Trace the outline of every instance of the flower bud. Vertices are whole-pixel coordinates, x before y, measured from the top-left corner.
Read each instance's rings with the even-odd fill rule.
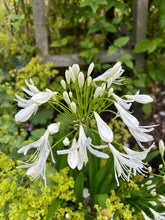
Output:
[[[159,169],[162,169],[163,168],[163,164],[159,164]]]
[[[80,73],[80,68],[78,64],[73,64],[72,67],[73,72],[75,76],[78,76],[79,71]]]
[[[110,88],[108,92],[108,97],[110,97],[111,96],[113,92],[113,88]]]
[[[83,87],[84,83],[84,75],[81,71],[78,76],[78,80],[79,88],[81,89]]]
[[[71,91],[69,92],[69,96],[71,99],[73,95]]]
[[[94,94],[94,99],[95,99],[101,95],[102,93],[102,87],[97,87]]]
[[[73,102],[72,101],[70,105],[72,111],[74,112],[72,113],[76,113],[76,104]]]
[[[69,67],[69,71],[71,79],[72,79],[73,83],[75,83],[76,77],[75,79],[75,75],[72,69],[72,67]]]
[[[112,77],[110,77],[109,79],[108,77],[107,84],[107,88],[109,88],[111,86],[112,82]]]
[[[85,199],[89,197],[90,195],[88,188],[84,188],[83,191],[83,198],[85,198]]]
[[[104,83],[100,86],[102,87],[102,91],[100,95],[100,97],[102,97],[106,88],[106,84]]]
[[[89,87],[92,81],[92,77],[90,75],[87,80],[87,86]]]
[[[150,165],[148,168],[148,172],[151,173],[152,171],[152,167]]]
[[[63,141],[63,143],[66,147],[67,146],[71,143],[70,142],[68,138],[67,136]]]
[[[60,123],[58,122],[59,123],[54,123],[50,124],[47,128],[47,131],[50,132],[48,133],[52,135],[53,134],[58,132],[59,131]]]
[[[62,87],[65,89],[66,89],[66,84],[65,80],[62,79],[61,82]]]
[[[152,180],[149,180],[144,184],[148,185],[152,184]]]
[[[153,206],[157,206],[157,203],[154,201],[149,201],[149,203]]]
[[[70,80],[71,76],[70,78],[70,73],[67,69],[65,72],[65,77],[68,84],[70,84]]]
[[[63,93],[63,96],[66,103],[70,104],[70,102],[71,102],[68,94],[65,90]]]
[[[87,77],[88,75],[89,77],[92,72],[94,67],[94,63],[93,62],[89,65],[87,73]]]
[[[156,186],[157,185],[154,184],[147,186],[147,190],[149,190]]]
[[[160,140],[159,143],[159,150],[162,157],[164,157],[164,152],[165,148],[163,140]]]

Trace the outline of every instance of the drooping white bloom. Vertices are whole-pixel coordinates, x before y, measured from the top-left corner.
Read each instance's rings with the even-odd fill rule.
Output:
[[[76,113],[76,104],[73,102],[71,102],[70,104],[71,110],[74,112],[72,113]]]
[[[162,157],[164,157],[164,154],[165,148],[163,140],[160,140],[159,143],[159,150]]]
[[[133,175],[135,176],[137,171],[138,172],[143,173],[144,164],[138,156],[140,157],[140,155],[137,156],[132,154],[125,154],[118,151],[114,148],[112,144],[109,143],[109,147],[114,157],[114,164],[115,176],[118,187],[119,185],[118,177],[120,177],[128,181],[130,180],[130,176]]]
[[[71,103],[69,96],[67,91],[64,91],[63,93],[63,97],[66,103],[69,104]]]
[[[131,156],[134,161],[137,165],[138,169],[133,169],[133,173],[134,177],[136,175],[136,171],[140,172],[143,171],[143,167],[146,165],[141,161],[145,159],[148,154],[155,145],[155,143],[153,143],[148,149],[141,152],[134,151],[129,148],[124,146],[124,148],[123,146],[124,150],[127,154],[127,155]]]
[[[87,77],[88,75],[89,77],[92,72],[94,67],[94,62],[93,62],[89,65],[87,73]]]
[[[119,62],[117,63],[113,66],[113,67],[109,69],[99,76],[95,78],[94,79],[95,83],[97,81],[106,81],[110,78],[112,79],[112,83],[118,84],[119,82],[120,81],[116,79],[120,79],[120,76],[123,74],[124,70],[123,70],[120,62]]]
[[[118,112],[121,117],[123,121],[127,126],[127,127],[132,128],[136,128],[134,127],[138,128],[139,126],[139,121],[133,116],[123,108],[116,102],[114,102],[115,107],[117,108]]]
[[[165,196],[161,195],[158,196],[160,197],[159,200],[165,208]]]
[[[144,220],[153,220],[147,216],[145,212],[142,211],[142,214],[144,218]]]
[[[78,76],[78,80],[79,88],[81,89],[83,87],[84,83],[84,75],[81,71]]]
[[[46,161],[49,154],[50,152],[51,154],[51,155],[53,163],[55,163],[55,162],[51,148],[48,140],[49,134],[51,134],[51,135],[58,132],[59,130],[60,123],[52,123],[54,124],[50,124],[47,129],[43,136],[41,136],[38,140],[34,142],[24,146],[18,150],[18,153],[24,153],[25,156],[29,150],[33,148],[37,148],[37,149],[30,159],[27,161],[33,163],[22,162],[20,162],[24,164],[17,167],[15,168],[28,168],[27,172],[25,173],[31,177],[31,180],[37,179],[41,176],[44,180],[45,184],[46,187],[46,177],[45,173],[46,165]]]
[[[125,100],[116,95],[117,94],[112,93],[112,95],[120,106],[122,106],[124,109],[129,110],[132,104],[133,103],[127,103],[130,102],[134,102],[131,100]]]
[[[73,143],[71,148],[67,150],[63,150],[57,151],[57,154],[68,154],[68,163],[69,165],[73,170],[76,166],[80,171],[83,167],[83,163],[84,164],[86,165],[88,161],[87,150],[89,150],[89,152],[98,157],[100,157],[106,159],[110,157],[107,154],[94,149],[92,148],[101,149],[105,148],[108,146],[106,145],[94,146],[91,142],[91,138],[87,138],[85,134],[85,132],[83,126],[81,125],[79,129],[79,137],[77,143],[76,142],[73,146]]]
[[[135,95],[125,95],[125,97],[132,100],[142,104],[146,104],[154,101],[153,100],[149,95],[143,95],[145,94],[139,95],[140,92],[139,89]]]
[[[153,215],[155,220],[165,220],[165,212],[159,213],[157,212],[151,208],[149,208]]]
[[[113,140],[113,133],[109,126],[103,121],[97,112],[94,112],[94,114],[96,121],[99,133],[100,136],[102,140],[108,143],[111,143]]]
[[[119,114],[124,122],[128,128],[130,132],[134,137],[141,148],[143,149],[141,142],[146,142],[151,141],[153,140],[153,136],[145,133],[153,131],[154,127],[158,125],[144,126],[139,126],[139,124],[138,120],[123,108],[117,103],[115,101],[114,104],[115,105],[117,109]]]
[[[24,92],[26,92],[31,98],[29,99],[25,99],[23,98],[18,95],[16,95],[17,99],[13,99],[18,102],[18,106],[22,108],[15,116],[15,120],[18,122],[23,122],[27,120],[31,117],[31,115],[36,113],[38,109],[38,107],[44,103],[45,103],[51,98],[55,98],[57,94],[57,92],[52,92],[51,90],[47,89],[46,88],[46,92],[42,92],[35,87],[33,81],[30,79],[31,84],[30,84],[25,80],[26,85],[28,86],[29,90],[25,88],[22,88]]]

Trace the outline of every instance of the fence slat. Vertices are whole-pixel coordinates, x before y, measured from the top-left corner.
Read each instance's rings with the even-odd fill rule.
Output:
[[[145,38],[146,38],[147,24],[147,20],[148,4],[148,0],[134,0],[133,3],[133,38],[134,44],[135,44],[141,40]],[[142,54],[137,54],[135,57],[135,62],[136,66],[137,66],[143,69],[145,61],[145,57],[143,52]]]
[[[41,49],[40,55],[43,56],[49,55],[48,54],[48,35],[46,26],[45,11],[45,0],[32,0],[33,19],[34,25],[34,29],[35,41],[36,45],[40,47]]]

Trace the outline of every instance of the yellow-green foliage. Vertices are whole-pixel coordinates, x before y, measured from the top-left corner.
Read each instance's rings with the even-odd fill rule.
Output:
[[[15,163],[4,153],[0,152],[0,219],[2,220],[6,219],[13,220],[28,220],[35,219],[33,220],[45,219],[50,205],[51,205],[53,199],[58,198],[63,199],[63,208],[59,208],[55,213],[58,219],[63,219],[62,216],[65,217],[66,212],[75,219],[83,219],[82,207],[77,210],[78,211],[73,211],[72,207],[67,206],[67,201],[75,202],[74,187],[74,181],[72,177],[68,177],[68,168],[64,168],[61,172],[57,173],[56,172],[57,176],[51,173],[50,177],[54,183],[54,187],[52,191],[48,186],[45,188],[42,181],[37,181],[37,184],[35,186],[35,182],[30,182],[29,178],[26,175],[26,171],[22,169],[15,169]]]
[[[110,197],[106,199],[106,208],[102,210],[100,206],[99,208],[99,205],[95,205],[95,207],[98,213],[98,215],[97,219],[99,220],[103,220],[107,219],[108,216],[110,220],[112,216],[115,215],[115,219],[118,220],[122,219],[125,220],[142,220],[143,218],[141,214],[142,213],[135,213],[135,209],[134,208],[129,205],[131,204],[125,204],[125,203],[121,201],[121,197],[117,196],[114,190],[111,191],[111,195]],[[133,186],[134,184],[132,181],[131,185],[127,186],[128,187],[132,187],[139,190],[137,187],[138,186]],[[125,197],[126,198],[131,197],[127,194]],[[123,200],[124,202],[124,197]]]
[[[59,72],[56,70],[51,70],[52,64],[50,63],[45,64],[41,64],[41,59],[39,56],[35,56],[37,57],[32,58],[28,64],[24,67],[20,69],[15,69],[11,71],[10,72],[11,77],[14,78],[15,78],[16,84],[15,83],[16,88],[18,91],[22,89],[21,88],[26,86],[25,83],[25,79],[27,80],[31,78],[33,79],[35,86],[42,90],[48,87],[50,80]],[[56,88],[53,89],[56,90]]]
[[[119,141],[119,140],[123,142],[123,141],[127,142],[129,140],[127,139],[131,137],[131,136],[126,128],[125,124],[121,121],[117,120],[111,120],[110,124],[109,125],[112,130],[113,130],[114,134],[114,141]]]

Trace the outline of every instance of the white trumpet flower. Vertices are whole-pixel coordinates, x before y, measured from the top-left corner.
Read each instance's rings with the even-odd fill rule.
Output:
[[[165,220],[165,212],[159,213],[154,210],[151,208],[148,209],[152,212],[152,213],[154,217],[155,220]]]
[[[33,155],[32,155],[28,161],[33,163],[30,163],[19,161],[24,164],[16,167],[17,168],[28,168],[27,172],[25,173],[31,177],[31,180],[37,179],[41,176],[43,179],[45,183],[45,187],[46,185],[46,177],[45,173],[46,165],[46,161],[49,154],[50,152],[51,154],[51,155],[53,163],[55,163],[55,162],[51,148],[48,140],[49,134],[51,134],[51,135],[58,132],[59,130],[60,123],[53,123],[55,124],[50,124],[47,129],[43,136],[41,136],[38,140],[34,142],[24,146],[18,150],[18,153],[24,153],[25,156],[29,150],[33,148],[37,148],[37,149]]]
[[[91,138],[87,138],[85,134],[85,132],[83,126],[81,125],[79,129],[79,137],[77,143],[74,142],[74,146],[73,143],[71,148],[67,150],[63,150],[57,151],[57,154],[68,154],[68,164],[73,170],[76,166],[80,171],[83,167],[83,163],[84,164],[86,165],[88,161],[87,150],[89,150],[89,152],[98,157],[100,157],[106,159],[110,157],[107,154],[94,149],[92,148],[101,149],[105,148],[109,145],[105,145],[95,146],[91,143]]]
[[[142,214],[144,218],[144,220],[153,220],[147,216],[145,212],[142,211]]]
[[[153,131],[154,127],[159,125],[143,126],[139,126],[139,124],[138,120],[123,108],[117,103],[115,101],[114,104],[115,105],[117,109],[119,114],[124,122],[128,128],[130,132],[134,137],[141,148],[143,149],[141,142],[145,142],[152,141],[154,136],[146,134],[146,132],[150,132]]]
[[[119,84],[120,76],[123,74],[124,70],[123,70],[120,62],[116,63],[113,67],[109,69],[99,76],[95,78],[94,79],[95,83],[97,81],[106,81],[110,78],[112,79],[112,83],[117,84]]]
[[[39,106],[45,103],[51,98],[55,98],[57,94],[57,92],[52,92],[51,90],[47,89],[46,88],[46,92],[42,92],[35,87],[33,81],[30,79],[31,84],[30,84],[25,80],[26,85],[28,86],[29,90],[25,88],[22,88],[24,92],[26,92],[32,98],[28,99],[25,99],[21,97],[18,95],[16,95],[17,99],[13,99],[18,102],[18,106],[22,108],[15,116],[15,120],[18,122],[23,122],[27,120],[31,117],[31,115],[36,113],[38,109]]]
[[[139,89],[135,95],[125,95],[125,97],[132,100],[142,104],[147,104],[154,101],[153,100],[149,95],[143,95],[145,94],[140,95],[139,93],[140,93]]]
[[[112,95],[120,106],[122,106],[124,109],[129,110],[132,104],[133,103],[127,103],[129,102],[133,102],[133,100],[125,100],[116,95],[117,94],[112,93]]]

